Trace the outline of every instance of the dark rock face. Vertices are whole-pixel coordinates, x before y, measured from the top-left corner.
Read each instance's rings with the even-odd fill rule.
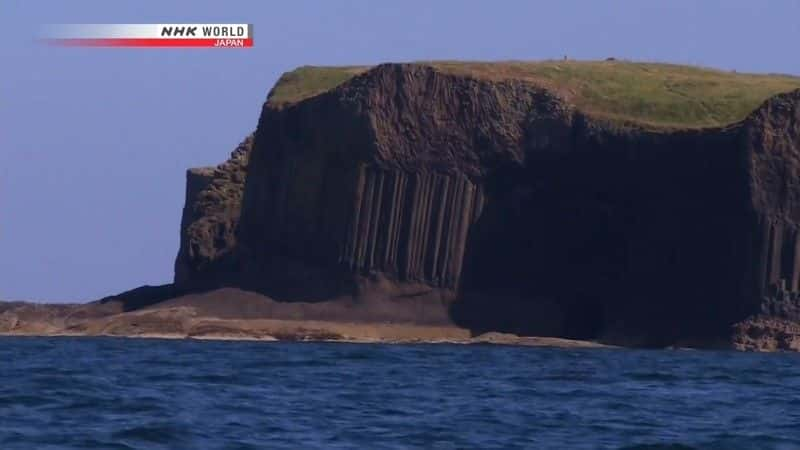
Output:
[[[420,283],[452,295],[458,287],[469,230],[478,218],[486,200],[480,180],[497,165],[518,164],[525,159],[525,124],[549,105],[555,109],[560,105],[546,92],[515,82],[493,83],[444,75],[424,66],[385,65],[330,92],[281,110],[265,107],[258,128],[243,205],[240,234],[248,278],[263,284],[273,297],[306,299],[332,297],[362,287],[363,277],[385,277],[394,281]],[[303,294],[292,287],[303,282],[303,290],[310,290],[309,278],[317,289]],[[286,273],[287,261],[292,261],[291,273]]]
[[[236,234],[241,208],[241,201],[253,139],[251,134],[232,153],[230,159],[217,167],[188,169],[187,176],[186,199],[181,222],[181,243],[175,266],[175,284],[210,284],[236,268],[233,252],[236,245]]]
[[[265,104],[255,136],[241,145],[239,156],[214,170],[190,170],[175,281],[180,285],[232,285],[256,290],[282,301],[350,298],[357,300],[419,298],[449,304],[453,321],[475,329],[615,340],[651,346],[691,340],[708,341],[730,337],[733,324],[759,314],[795,321],[800,287],[800,243],[797,226],[800,215],[800,91],[773,97],[743,122],[719,129],[656,131],[595,121],[546,91],[517,81],[490,81],[444,74],[426,66],[391,64],[377,67],[324,94],[282,108]]]

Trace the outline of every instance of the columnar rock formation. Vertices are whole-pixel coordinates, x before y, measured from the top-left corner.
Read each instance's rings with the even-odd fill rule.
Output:
[[[760,314],[800,321],[796,304],[800,287],[800,187],[800,90],[772,98],[743,121],[726,127],[694,130],[656,129],[595,119],[544,88],[513,79],[493,80],[445,73],[427,65],[389,64],[374,68],[325,93],[295,103],[264,106],[255,136],[243,145],[238,156],[216,170],[190,171],[175,282],[182,286],[234,285],[263,292],[278,300],[320,300],[385,296],[401,300],[410,295],[431,295],[450,304],[453,320],[473,328],[624,340],[647,344],[728,338],[733,324]]]
[[[483,202],[482,190],[464,176],[425,172],[407,173],[401,170],[390,170],[361,166],[355,180],[355,195],[353,207],[339,259],[351,270],[362,272],[376,270],[390,274],[399,279],[416,281],[453,289],[458,286],[467,235],[470,227],[480,215]]]

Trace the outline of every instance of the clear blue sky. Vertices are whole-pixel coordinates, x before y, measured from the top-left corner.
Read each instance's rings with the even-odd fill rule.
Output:
[[[221,1],[178,0],[82,1],[3,0],[0,10],[0,256],[0,299],[63,301],[94,299],[144,284],[170,282],[178,240],[186,167],[218,164],[255,125],[268,90],[282,72],[304,64],[331,65],[431,59],[518,60],[553,58],[595,59],[609,57],[696,64],[741,71],[800,74],[797,45],[800,40],[800,0],[706,0],[510,1],[420,0],[386,1]],[[89,49],[45,47],[34,42],[41,25],[52,23],[254,23],[255,49]]]

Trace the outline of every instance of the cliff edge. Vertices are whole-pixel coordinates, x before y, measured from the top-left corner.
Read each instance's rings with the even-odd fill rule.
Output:
[[[284,75],[263,107],[256,132],[239,146],[229,161],[214,169],[190,169],[175,276],[177,290],[190,291],[232,287],[260,293],[278,302],[337,303],[383,312],[410,304],[426,313],[402,314],[402,321],[453,323],[473,330],[600,340],[635,345],[716,345],[742,348],[798,349],[800,266],[798,165],[800,160],[800,94],[798,78],[741,75],[672,66],[624,63],[549,64],[422,63],[326,69]],[[724,90],[729,76],[739,84],[732,87],[739,97]],[[636,84],[623,76],[628,70],[639,74]],[[383,321],[393,315],[374,313]]]

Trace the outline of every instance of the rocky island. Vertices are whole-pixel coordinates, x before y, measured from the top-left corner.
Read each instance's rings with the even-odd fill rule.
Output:
[[[60,334],[278,339],[499,342],[541,345],[579,345],[587,342],[650,347],[680,346],[769,350],[800,350],[800,78],[777,75],[754,75],[683,66],[609,60],[482,63],[434,62],[354,67],[303,67],[282,76],[265,101],[257,127],[219,167],[189,169],[173,284],[136,289],[90,303],[72,305],[0,304],[0,332],[8,334]]]

